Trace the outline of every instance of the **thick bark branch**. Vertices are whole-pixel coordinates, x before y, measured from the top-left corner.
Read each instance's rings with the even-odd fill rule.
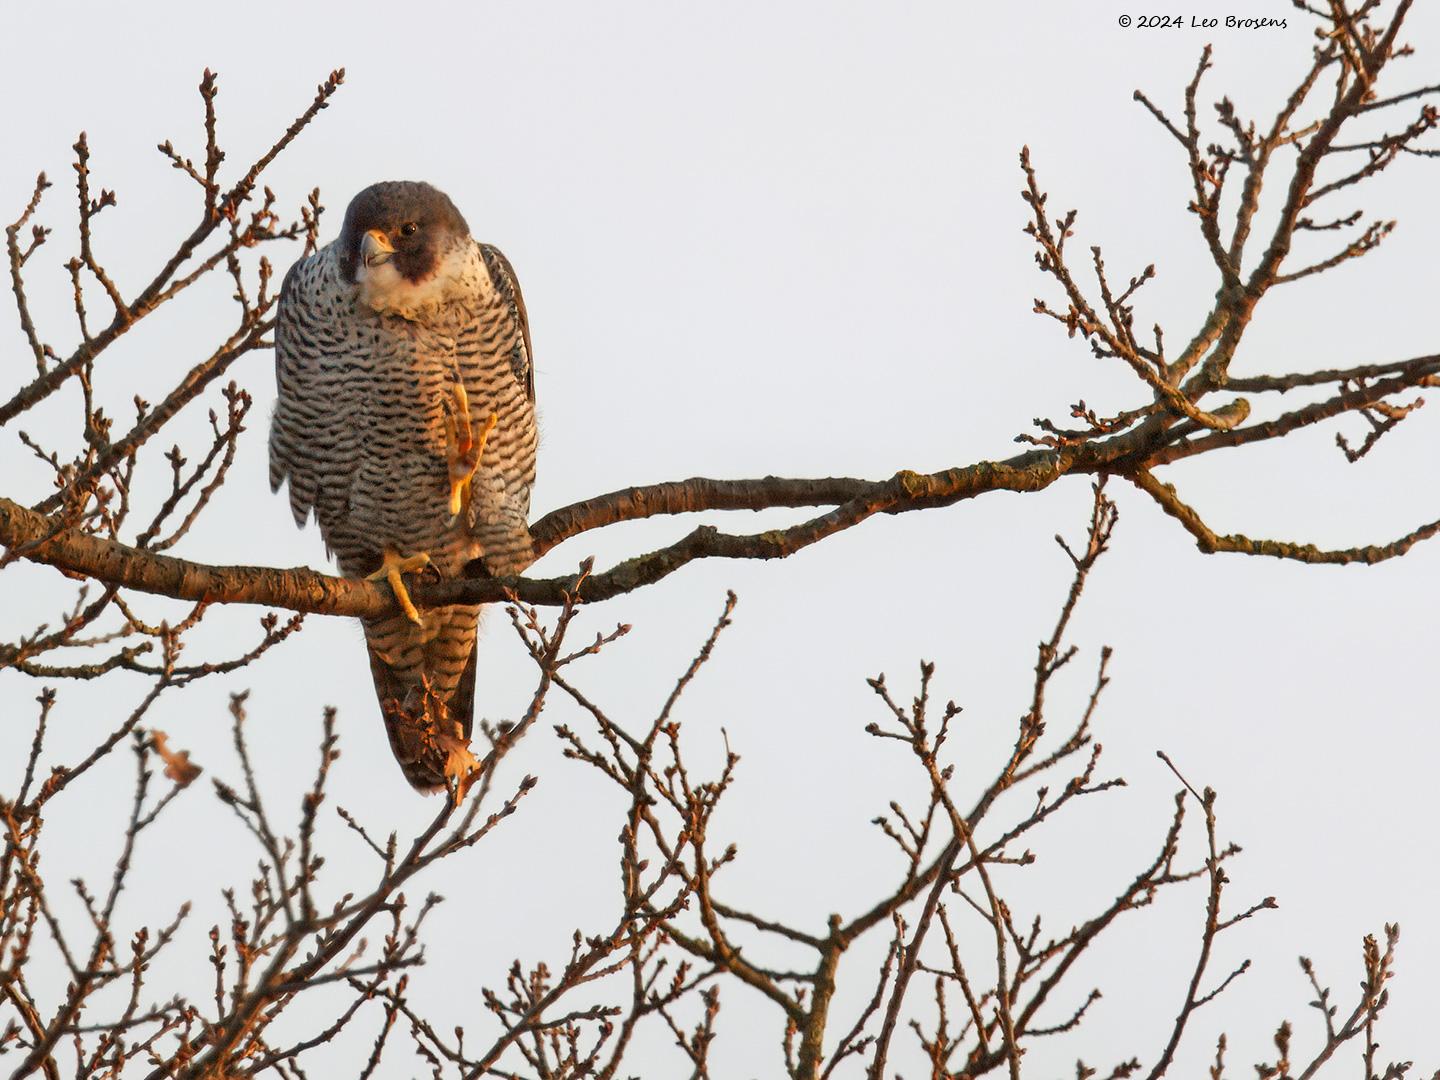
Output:
[[[618,491],[547,514],[533,528],[538,554],[584,531],[625,520],[715,509],[758,509],[838,503],[833,510],[795,526],[752,535],[733,535],[704,525],[668,547],[625,561],[605,572],[588,576],[579,590],[582,598],[593,603],[657,582],[692,560],[706,557],[780,559],[880,512],[893,513],[946,505],[992,490],[1038,491],[1069,472],[1094,472],[1142,447],[1135,436],[1127,435],[1080,447],[1024,453],[1003,462],[985,462],[932,474],[901,472],[886,482],[852,479],[798,480],[771,477],[758,480],[718,481],[701,478]],[[192,601],[258,604],[311,613],[377,617],[394,609],[388,589],[364,581],[332,577],[308,569],[205,565],[143,551],[74,529],[57,529],[53,520],[0,497],[0,543],[29,559],[116,585]],[[559,605],[576,585],[573,575],[548,579],[471,579],[415,583],[411,597],[421,605],[517,599],[535,605]]]
[[[562,508],[545,515],[532,526],[537,558],[570,536],[607,525],[654,516],[705,510],[759,510],[777,507],[803,507],[841,504],[864,496],[876,486],[873,482],[844,478],[793,480],[770,476],[760,480],[727,481],[698,478],[619,490]]]
[[[582,599],[595,603],[657,582],[693,560],[704,558],[780,559],[878,513],[897,513],[949,505],[989,491],[1039,491],[1067,474],[1139,473],[1160,463],[1222,445],[1238,445],[1353,408],[1415,384],[1434,370],[1433,358],[1425,357],[1398,377],[1266,423],[1183,442],[1184,429],[1148,424],[1117,435],[1072,446],[1033,450],[999,462],[986,461],[930,474],[901,471],[885,482],[850,478],[717,480],[700,478],[618,490],[549,513],[532,526],[537,557],[580,533],[623,521],[699,511],[834,506],[832,510],[794,526],[750,535],[725,533],[703,525],[671,545],[625,561],[604,572],[586,576],[578,591]],[[58,528],[54,520],[0,497],[0,540],[13,554],[110,584],[197,602],[249,603],[310,613],[376,618],[394,610],[389,589],[361,580],[337,578],[305,568],[209,566],[145,551],[76,530]],[[415,583],[411,596],[421,605],[517,600],[536,605],[560,605],[576,586],[576,577],[569,575],[550,579],[478,578]],[[1255,551],[1248,545],[1201,545],[1207,550]],[[1363,554],[1342,561],[1370,561]]]

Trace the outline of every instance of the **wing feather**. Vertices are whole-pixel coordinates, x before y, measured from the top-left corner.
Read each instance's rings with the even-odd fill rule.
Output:
[[[335,293],[331,251],[327,248],[295,263],[285,277],[279,299],[275,335],[277,401],[271,424],[269,443],[270,460],[269,479],[273,491],[288,483],[291,509],[297,523],[303,526],[309,516],[340,509],[346,500],[354,447],[345,430],[344,374],[337,369],[343,347],[334,319],[342,307]]]
[[[511,357],[516,376],[524,386],[529,399],[533,404],[535,399],[533,352],[525,304],[514,269],[504,254],[497,247],[481,243],[480,249],[487,269],[499,293],[510,305],[512,316],[517,322],[523,347],[523,356],[517,353]]]

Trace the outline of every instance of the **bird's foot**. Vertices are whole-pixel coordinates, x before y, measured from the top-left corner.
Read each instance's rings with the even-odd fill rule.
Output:
[[[458,382],[454,384],[452,409],[446,412],[445,424],[449,454],[450,510],[452,518],[457,517],[470,498],[473,477],[479,466],[488,437],[498,422],[498,415],[492,411],[477,436],[474,431],[470,416],[468,397],[463,385]]]
[[[367,576],[366,580],[375,581],[383,580],[388,582],[402,610],[408,619],[418,625],[422,624],[422,620],[410,597],[401,575],[420,571],[430,564],[429,554],[422,553],[407,557],[402,557],[391,547],[386,546],[381,567],[373,573]]]
[[[444,771],[448,781],[453,781],[451,788],[453,803],[456,807],[460,806],[466,798],[470,789],[482,777],[482,763],[474,757],[467,744],[462,743],[448,749]]]
[[[421,722],[426,749],[424,755],[432,769],[438,765],[455,806],[460,805],[480,775],[481,762],[473,755],[461,721],[452,715],[449,703],[434,692],[428,679],[425,679],[422,699]]]

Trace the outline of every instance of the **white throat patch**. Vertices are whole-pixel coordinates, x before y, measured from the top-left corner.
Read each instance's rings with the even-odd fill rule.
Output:
[[[412,283],[397,270],[392,261],[369,267],[362,265],[356,270],[360,301],[377,312],[395,315],[413,321],[428,312],[433,312],[452,299],[483,290],[488,291],[489,283],[482,266],[477,276],[473,242],[455,244],[443,255],[435,271],[419,283]]]

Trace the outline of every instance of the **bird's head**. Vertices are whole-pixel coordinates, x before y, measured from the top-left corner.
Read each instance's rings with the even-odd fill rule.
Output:
[[[466,267],[470,233],[464,218],[446,195],[425,182],[387,181],[371,185],[356,195],[347,208],[339,240],[342,273],[357,286],[360,299],[375,310],[411,317],[426,306],[443,303],[458,286]]]

